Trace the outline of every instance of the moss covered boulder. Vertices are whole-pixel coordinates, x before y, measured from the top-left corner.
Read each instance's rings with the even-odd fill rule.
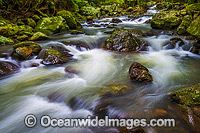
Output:
[[[19,36],[18,35],[17,40],[22,41],[28,40],[28,36],[26,35],[21,35],[23,36]]]
[[[154,15],[151,21],[151,27],[155,29],[173,29],[179,26],[181,22],[181,20],[180,15],[178,11],[166,11],[164,12],[164,11],[157,14]]]
[[[149,71],[146,67],[139,63],[135,62],[130,66],[129,71],[129,73],[131,81],[146,82],[152,82],[153,79]]]
[[[37,58],[38,59],[43,59],[42,63],[45,65],[49,65],[60,64],[67,63],[71,61],[72,61],[72,55],[67,52],[69,51],[65,50],[63,52],[63,48],[62,50],[58,49],[54,49],[50,48],[52,49],[45,49],[41,50]]]
[[[71,13],[71,12],[64,10],[57,12],[57,16],[61,16],[62,17],[66,20],[66,22],[70,29],[76,29],[77,27],[76,19],[74,17]]]
[[[36,25],[36,22],[31,18],[27,18],[26,21],[27,25],[31,26],[33,29]]]
[[[110,50],[122,52],[127,52],[138,51],[143,50],[143,49],[146,45],[146,43],[147,42],[137,37],[141,35],[141,37],[143,33],[138,31],[139,30],[124,29],[116,28],[111,35],[105,42],[104,46],[103,46],[105,50]]]
[[[41,19],[37,22],[37,26],[35,28],[36,32],[41,32],[47,34],[52,34],[56,33],[65,32],[67,30],[69,30],[69,27],[66,22],[65,19],[60,16],[56,16],[58,17],[48,17],[50,18],[46,17]]]
[[[35,34],[29,39],[35,41],[44,40],[48,39],[48,36],[45,34],[41,32],[35,32],[37,33],[33,33]]]
[[[14,42],[12,39],[4,37],[5,36],[0,36],[0,45],[13,44]]]
[[[177,33],[180,34],[182,34],[187,33],[187,29],[190,25],[192,21],[192,16],[188,15],[184,16],[184,17],[182,22],[177,29]]]
[[[188,28],[187,27],[187,32],[196,37],[198,37],[196,38],[200,40],[200,16],[198,16],[195,20],[194,19]]]
[[[13,53],[11,54],[12,58],[16,59],[17,60],[24,60],[29,59],[32,57],[30,56],[36,55],[40,52],[41,48],[42,47],[38,44],[34,42],[30,41],[24,41],[26,42],[21,42],[14,45],[13,46]]]
[[[200,11],[200,3],[193,3],[195,4],[191,4],[186,7],[186,10],[188,14],[191,14],[197,11]]]
[[[85,6],[81,8],[80,13],[85,16],[91,16],[95,18],[98,17],[100,17],[100,8],[91,7],[87,7]]]

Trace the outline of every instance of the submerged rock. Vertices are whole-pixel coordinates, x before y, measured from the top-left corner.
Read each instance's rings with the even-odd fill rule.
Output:
[[[192,16],[188,15],[184,16],[184,17],[182,22],[177,29],[177,33],[180,34],[182,34],[187,33],[187,29],[190,25],[192,21]]]
[[[141,31],[133,29],[122,29],[116,28],[111,35],[105,42],[104,47],[106,50],[110,50],[122,52],[126,52],[139,51],[141,50],[145,47],[146,43],[145,41],[137,37],[138,36],[143,35],[143,33]]]
[[[66,22],[65,19],[60,16],[55,17],[43,18],[39,20],[36,27],[35,28],[36,32],[41,32],[47,34],[52,34],[56,33],[65,32],[67,30],[69,30],[69,27]]]
[[[123,22],[119,19],[115,18],[113,18],[111,22],[114,23],[118,23]]]
[[[187,27],[187,32],[196,37],[198,37],[196,38],[200,40],[200,16],[198,16],[195,20],[194,19],[188,28]]]
[[[13,44],[14,42],[12,39],[4,37],[5,36],[0,36],[0,45]]]
[[[0,77],[3,76],[4,76],[14,73],[19,70],[19,66],[16,65],[10,62],[8,62],[0,61]]]
[[[77,49],[81,51],[82,49],[86,49],[87,50],[91,49],[90,45],[85,42],[77,40],[73,40],[69,41],[62,41],[60,42],[68,46],[75,46],[76,48]]]
[[[157,29],[173,29],[177,27],[181,22],[180,15],[179,17],[179,12],[175,11],[164,11],[166,12],[162,12],[155,14],[151,20],[151,27]]]
[[[153,79],[149,71],[146,67],[139,63],[135,62],[130,66],[129,71],[130,78],[132,81],[145,82],[152,82]]]
[[[30,41],[24,41],[26,42],[21,42],[14,45],[13,46],[13,53],[11,54],[12,58],[19,60],[24,60],[29,59],[29,57],[33,56],[31,55],[36,55],[40,52],[41,48],[42,47],[38,44],[34,42]]]
[[[34,35],[29,39],[35,41],[41,40],[45,40],[48,39],[48,36],[45,34],[41,32],[38,32],[34,33]]]
[[[49,65],[60,64],[66,63],[72,60],[71,56],[72,58],[72,55],[70,54],[65,52],[65,53],[55,49],[42,49],[39,54],[38,53],[37,59],[43,59],[42,63],[45,65]]]

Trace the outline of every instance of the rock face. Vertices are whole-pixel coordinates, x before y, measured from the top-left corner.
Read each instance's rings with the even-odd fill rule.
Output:
[[[141,36],[144,34],[141,31],[137,30],[125,29],[127,30],[123,29],[116,28],[111,35],[105,42],[104,47],[106,50],[110,50],[122,52],[129,52],[142,50],[145,46],[146,44],[147,43],[136,36]]]
[[[187,27],[187,32],[196,37],[198,37],[196,38],[200,40],[200,16],[198,16],[195,20],[194,19],[188,28]]]
[[[44,40],[48,39],[48,36],[46,34],[39,32],[38,32],[34,33],[34,34],[31,38],[30,40],[36,41],[40,40]]]
[[[0,61],[0,77],[3,76],[5,76],[13,73],[19,70],[19,66],[16,65],[10,62],[8,62]]]
[[[182,34],[187,33],[187,29],[190,25],[192,21],[192,16],[188,15],[184,16],[184,17],[182,22],[177,29],[177,33],[180,34]]]
[[[145,82],[151,82],[153,80],[151,75],[148,69],[144,66],[139,63],[135,62],[130,66],[129,71],[130,78],[132,81]]]
[[[38,44],[34,42],[28,41],[24,41],[26,42],[21,42],[14,45],[13,46],[13,53],[11,54],[12,58],[19,60],[24,60],[29,59],[29,57],[33,55],[37,55],[40,51],[41,50],[41,46]]]
[[[177,27],[181,22],[181,19],[179,17],[179,12],[175,11],[169,11],[164,12],[161,12],[157,14],[154,15],[151,21],[151,27],[157,29],[173,29]]]
[[[64,10],[57,12],[57,16],[60,16],[64,18],[66,22],[70,29],[76,29],[77,27],[76,19],[74,17],[71,13],[71,12]]]
[[[4,37],[5,36],[0,36],[0,45],[13,44],[14,42],[12,39]]]
[[[42,63],[46,65],[48,65],[61,64],[66,63],[72,60],[72,55],[68,53],[65,51],[60,51],[57,49],[45,49],[41,50],[37,58],[38,59],[43,59]]]
[[[47,34],[52,34],[56,33],[65,32],[67,30],[69,30],[69,27],[66,22],[65,19],[60,16],[55,17],[43,18],[39,20],[35,29],[37,32],[41,32]]]

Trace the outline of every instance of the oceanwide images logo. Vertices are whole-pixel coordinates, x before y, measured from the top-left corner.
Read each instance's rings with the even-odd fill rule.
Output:
[[[107,116],[105,116],[105,119],[99,119],[98,116],[93,117],[89,116],[86,118],[51,118],[50,116],[46,115],[45,115],[40,118],[40,125],[45,128],[50,127],[58,127],[62,128],[63,127],[67,128],[78,127],[101,127],[127,127],[127,129],[131,129],[134,127],[139,127],[137,126],[146,127],[175,127],[175,120],[173,119],[151,119],[148,123],[146,119],[131,119],[133,118],[127,119],[112,119]],[[26,116],[24,120],[25,125],[29,128],[32,128],[36,126],[37,124],[37,118],[35,115],[31,114],[30,114]]]

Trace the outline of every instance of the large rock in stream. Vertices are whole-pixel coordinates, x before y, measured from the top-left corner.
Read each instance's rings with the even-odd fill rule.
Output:
[[[145,82],[151,82],[153,79],[149,71],[146,67],[139,63],[135,62],[130,66],[129,71],[130,78],[132,81]]]
[[[144,50],[145,46],[146,46],[146,42],[138,37],[143,36],[144,36],[143,32],[141,30],[133,29],[124,29],[116,28],[111,35],[105,42],[104,47],[104,49],[109,50],[117,51],[122,52],[128,52]]]
[[[12,57],[13,58],[17,60],[23,60],[30,59],[31,56],[38,55],[39,51],[40,53],[41,48],[42,47],[38,44],[34,42],[30,41],[24,41],[26,42],[21,42],[14,45],[13,46],[13,51],[11,55]]]
[[[45,65],[49,65],[60,64],[67,63],[73,60],[72,57],[71,53],[70,55],[69,52],[70,51],[63,49],[65,48],[57,47],[51,47],[53,48],[43,49],[41,50],[37,57],[37,59],[43,59],[42,63]]]
[[[19,70],[19,66],[14,64],[10,62],[0,61],[0,77],[4,76],[17,72]]]

